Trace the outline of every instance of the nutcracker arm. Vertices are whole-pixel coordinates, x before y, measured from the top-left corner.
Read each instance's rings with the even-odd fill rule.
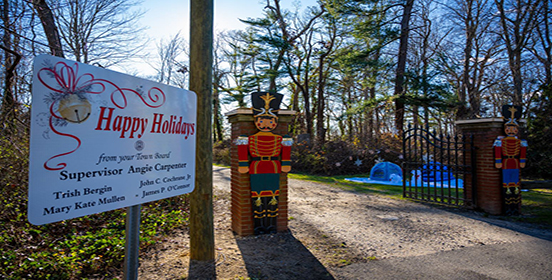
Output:
[[[526,163],[526,152],[528,145],[527,141],[525,140],[521,140],[520,145],[520,167],[523,168],[525,167]]]
[[[282,147],[281,158],[282,172],[288,173],[291,169],[291,147],[293,144],[293,139],[287,135],[282,138]]]
[[[494,149],[495,163],[495,167],[500,169],[501,167],[502,169],[502,138],[504,137],[498,137],[495,141],[493,145]]]
[[[249,161],[248,156],[249,138],[246,136],[239,136],[235,141],[235,142],[238,147],[238,172],[242,173],[246,173],[249,172]]]

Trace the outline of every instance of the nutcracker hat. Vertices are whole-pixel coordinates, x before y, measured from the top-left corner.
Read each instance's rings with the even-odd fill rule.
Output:
[[[502,108],[502,114],[503,118],[506,122],[505,125],[512,125],[519,126],[518,121],[521,117],[521,106],[513,105],[503,105]]]
[[[253,92],[251,98],[253,107],[254,115],[255,117],[266,116],[273,117],[277,119],[277,112],[279,111],[279,107],[283,98],[283,94],[276,93],[262,92]]]

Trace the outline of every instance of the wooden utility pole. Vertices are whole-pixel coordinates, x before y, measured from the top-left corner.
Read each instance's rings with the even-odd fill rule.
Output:
[[[212,159],[212,90],[213,36],[213,0],[190,0],[190,90],[196,92],[198,101],[197,108],[197,121],[196,168],[195,189],[192,193],[190,199],[190,256],[192,260],[203,261],[213,261],[215,256],[214,247],[213,202]]]

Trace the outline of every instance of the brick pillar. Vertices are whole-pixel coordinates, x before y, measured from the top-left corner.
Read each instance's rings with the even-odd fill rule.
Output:
[[[490,118],[486,119],[461,120],[456,122],[457,127],[462,134],[467,135],[473,134],[474,138],[474,145],[476,148],[476,192],[475,204],[476,208],[480,209],[490,214],[497,215],[503,214],[503,209],[501,187],[502,180],[501,175],[501,170],[495,167],[494,151],[493,144],[496,138],[500,135],[504,135],[503,120],[498,118]],[[469,199],[471,197],[472,181],[470,176],[464,182],[467,195]]]
[[[235,139],[241,135],[251,135],[259,132],[254,123],[253,114],[252,109],[237,109],[225,114],[231,124],[231,137],[232,141],[231,154],[231,200],[232,230],[237,234],[241,236],[245,236],[254,234],[252,212],[249,174],[243,174],[238,172],[238,156],[237,147],[234,143]],[[277,221],[277,228],[278,232],[288,231],[288,182],[287,173],[281,173],[280,178],[280,182],[279,209]],[[280,110],[278,113],[278,126],[272,133],[284,136],[288,133],[288,127],[295,113],[294,111],[286,110]]]

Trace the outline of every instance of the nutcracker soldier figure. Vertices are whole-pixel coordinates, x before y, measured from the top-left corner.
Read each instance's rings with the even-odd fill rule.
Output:
[[[502,188],[503,192],[505,213],[508,215],[519,215],[521,211],[520,173],[520,168],[525,168],[526,160],[527,141],[518,139],[517,135],[519,130],[518,120],[521,116],[521,106],[505,105],[502,108],[502,115],[506,122],[504,128],[506,136],[500,136],[494,141],[495,167],[502,169]]]
[[[287,172],[291,171],[290,158],[291,147],[293,142],[291,138],[278,135],[272,133],[278,123],[278,118],[277,114],[283,95],[277,93],[257,92],[252,94],[252,102],[254,113],[254,122],[259,132],[250,136],[241,136],[235,141],[238,146],[239,173],[250,173],[250,179],[252,206],[252,212],[254,223],[254,234],[272,233],[277,231],[278,202],[280,178],[280,172]]]

